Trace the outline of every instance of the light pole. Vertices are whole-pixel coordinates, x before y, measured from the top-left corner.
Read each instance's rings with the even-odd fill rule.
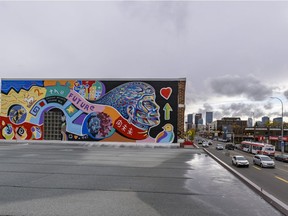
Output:
[[[284,147],[283,134],[284,126],[283,111],[283,103],[281,99],[277,97],[269,97],[273,99],[277,99],[281,102],[282,108],[282,113],[281,128],[281,153],[284,154]]]

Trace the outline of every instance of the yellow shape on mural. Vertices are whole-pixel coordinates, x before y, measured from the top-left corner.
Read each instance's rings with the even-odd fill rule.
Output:
[[[72,113],[76,110],[72,107],[74,106],[69,106],[67,110],[70,115]]]

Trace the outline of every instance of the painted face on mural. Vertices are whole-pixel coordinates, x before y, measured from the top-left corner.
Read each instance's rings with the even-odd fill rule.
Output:
[[[159,107],[156,103],[155,101],[155,97],[152,95],[148,96],[145,96],[141,99],[140,99],[136,105],[137,106],[128,106],[127,111],[129,117],[128,121],[133,122],[137,126],[141,125],[150,127],[158,125],[160,121],[159,117],[160,117],[159,111]]]
[[[92,116],[88,121],[88,126],[90,134],[91,134],[95,137],[101,127],[100,126],[100,121],[98,117],[96,116]]]
[[[121,85],[113,89],[97,101],[97,104],[102,104],[109,105],[113,107],[125,118],[131,123],[137,127],[141,129],[146,130],[159,124],[160,120],[159,107],[155,100],[156,98],[155,89],[150,85],[146,83],[142,82],[129,82]]]

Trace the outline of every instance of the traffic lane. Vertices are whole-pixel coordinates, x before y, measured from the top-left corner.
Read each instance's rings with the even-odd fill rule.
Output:
[[[97,148],[85,148],[54,146],[13,146],[0,150],[0,214],[5,215],[118,215],[199,215],[282,215],[273,208],[245,185],[217,163],[201,150],[185,149],[131,149],[121,148],[117,149]]]
[[[267,175],[270,175],[275,176],[275,174],[284,178],[288,178],[288,173],[287,164],[282,162],[276,161],[274,159],[276,165],[275,169],[271,168],[261,168],[260,166],[256,165],[253,164],[253,154],[252,154],[235,149],[236,150],[226,150],[226,149],[221,153],[227,156],[229,155],[231,157],[234,155],[242,155],[246,157],[250,164],[250,167],[252,167],[258,170],[263,170],[261,171],[266,172]],[[227,162],[229,163],[229,158]],[[231,164],[233,163],[230,160]],[[225,158],[226,157],[222,158],[225,159]],[[212,149],[213,151],[213,148]]]
[[[262,168],[259,166],[253,164],[253,155],[239,150],[216,150],[215,147],[211,147],[207,150],[216,156],[222,161],[231,167],[235,169],[240,173],[266,191],[283,202],[288,204],[288,195],[286,190],[288,181],[288,174],[284,168],[286,164],[282,163],[276,162],[276,169],[270,168]],[[232,165],[231,159],[232,155],[244,155],[248,160],[250,164],[250,168],[240,167],[236,167]]]

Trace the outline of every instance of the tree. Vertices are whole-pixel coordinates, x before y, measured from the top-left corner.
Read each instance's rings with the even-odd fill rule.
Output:
[[[192,141],[193,139],[194,141],[194,138],[196,134],[196,133],[195,129],[189,129],[186,133],[188,139]]]

